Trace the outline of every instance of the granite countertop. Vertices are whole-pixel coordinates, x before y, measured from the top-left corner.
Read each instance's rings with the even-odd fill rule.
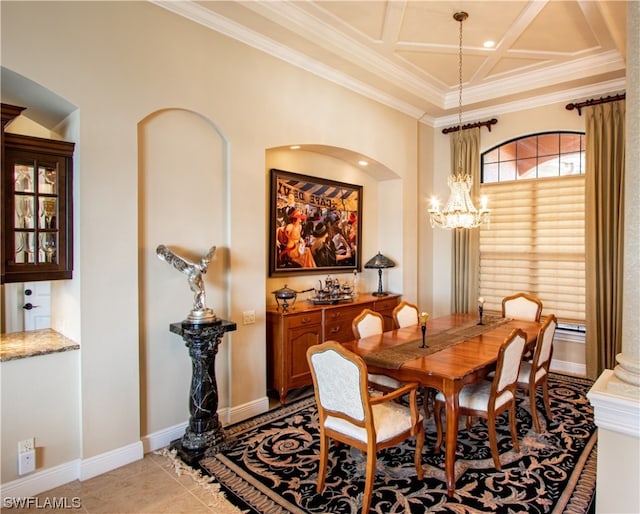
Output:
[[[5,334],[0,334],[0,361],[6,361],[20,359],[34,356],[80,349],[80,345],[56,331],[52,329],[43,329],[39,330],[28,331]]]

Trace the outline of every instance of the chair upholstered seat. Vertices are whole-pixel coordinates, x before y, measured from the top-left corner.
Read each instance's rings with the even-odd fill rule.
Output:
[[[459,394],[459,406],[467,409],[487,411],[489,407],[489,402],[491,394],[492,385],[491,381],[483,380],[477,383],[468,385],[463,387]],[[507,390],[496,397],[495,404],[496,409],[501,407],[514,398],[513,393]],[[440,391],[436,395],[436,400],[442,402],[446,401],[444,396]]]
[[[396,389],[403,384],[399,381],[386,375],[375,374],[369,373],[368,378],[369,382],[373,384],[382,388]]]
[[[373,418],[376,436],[376,443],[388,441],[399,433],[410,430],[412,426],[412,422],[410,412],[403,406],[394,402],[387,402],[382,404],[372,405]],[[338,417],[328,416],[325,422],[325,427],[342,433],[360,441],[366,444],[367,438],[367,432],[365,428],[356,426]],[[419,420],[422,421],[422,415]]]

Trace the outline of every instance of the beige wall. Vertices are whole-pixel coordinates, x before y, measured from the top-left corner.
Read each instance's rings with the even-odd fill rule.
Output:
[[[597,490],[596,503],[597,511],[601,513],[636,513],[640,507],[640,494],[637,486],[640,475],[640,467],[638,463],[638,457],[640,453],[640,441],[637,436],[624,435],[619,432],[598,427],[598,448],[606,448],[605,452],[600,451],[598,455],[597,470]]]
[[[41,469],[52,468],[78,459],[80,454],[79,391],[79,366],[80,352],[76,350],[29,358],[0,362],[2,437],[0,449],[2,456],[0,472],[3,485],[17,477],[18,441],[34,437],[36,446],[36,466]]]

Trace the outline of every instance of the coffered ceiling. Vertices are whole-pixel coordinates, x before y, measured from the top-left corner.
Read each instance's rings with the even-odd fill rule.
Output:
[[[466,123],[468,116],[480,117],[530,105],[585,98],[624,90],[626,22],[626,1],[581,0],[437,1],[426,0],[288,1],[159,1],[153,2],[167,9],[347,87],[435,126],[457,121],[459,23],[452,18],[456,11],[465,10],[470,16],[463,24],[463,106]],[[496,44],[490,48],[483,46],[489,39]]]

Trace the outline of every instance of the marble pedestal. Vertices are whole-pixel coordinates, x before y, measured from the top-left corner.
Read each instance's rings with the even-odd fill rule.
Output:
[[[234,322],[219,319],[213,322],[201,323],[193,323],[187,320],[170,324],[170,331],[179,335],[183,338],[192,360],[192,376],[189,399],[190,419],[184,435],[181,439],[172,442],[171,447],[175,449],[182,460],[190,465],[195,465],[207,453],[216,453],[228,446],[217,412],[219,401],[215,370],[215,357],[225,332],[235,331],[237,327]]]

